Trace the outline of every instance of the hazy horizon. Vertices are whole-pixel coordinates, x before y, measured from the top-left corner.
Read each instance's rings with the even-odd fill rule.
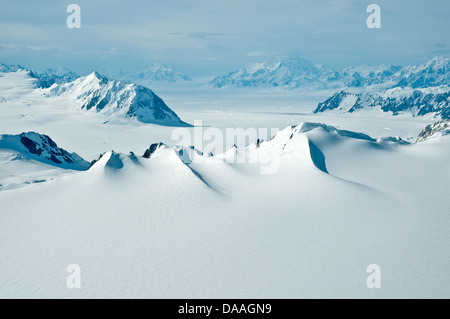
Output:
[[[381,0],[376,2],[381,8],[382,28],[369,30],[365,22],[369,15],[365,8],[374,1],[341,0],[306,1],[302,0],[259,1],[255,0],[245,1],[197,1],[179,0],[160,2],[136,1],[132,2],[110,1],[75,1],[81,7],[81,29],[69,29],[65,23],[69,14],[65,8],[74,1],[60,1],[52,0],[41,3],[29,0],[20,2],[5,0],[0,11],[0,63],[19,64],[36,69],[51,67],[66,67],[84,75],[92,70],[139,68],[155,62],[171,66],[192,77],[210,76],[225,73],[238,68],[249,62],[259,62],[275,57],[303,57],[317,64],[322,64],[338,69],[348,66],[387,64],[401,65],[420,64],[436,56],[450,56],[450,43],[447,32],[450,28],[450,22],[447,16],[450,6],[449,1],[439,0],[412,3],[405,0],[392,2]]]

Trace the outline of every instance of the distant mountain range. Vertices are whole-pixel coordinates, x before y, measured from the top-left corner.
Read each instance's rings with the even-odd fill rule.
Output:
[[[208,86],[217,88],[232,87],[242,88],[246,87],[290,90],[299,88],[308,90],[321,89],[338,89],[339,91],[323,102],[319,103],[314,113],[333,111],[343,113],[352,113],[364,110],[378,110],[395,115],[406,112],[418,116],[429,115],[446,119],[450,117],[450,59],[446,57],[435,57],[422,65],[401,67],[388,64],[376,66],[360,66],[350,67],[337,71],[322,65],[317,65],[307,60],[300,58],[292,58],[280,60],[271,60],[260,63],[251,63],[238,70],[216,77],[208,83]]]
[[[154,63],[138,70],[105,70],[105,74],[109,77],[114,78],[120,80],[131,81],[140,84],[165,83],[171,83],[193,81],[190,77],[186,75],[172,67],[162,64]]]
[[[350,67],[338,71],[320,64],[315,64],[303,58],[290,58],[279,60],[270,60],[260,63],[250,63],[238,70],[216,77],[208,82],[208,86],[220,88],[225,87],[249,87],[294,89],[298,88],[311,89],[342,88],[348,87],[359,88],[377,85],[384,89],[399,87],[424,88],[434,86],[448,85],[450,81],[450,74],[449,59],[445,57],[437,57],[422,65],[401,67],[388,64],[387,65],[371,66],[367,65]]]
[[[293,89],[303,87],[336,87],[340,86],[341,75],[332,69],[321,65],[316,65],[306,59],[298,58],[292,58],[283,60],[271,60],[260,63],[250,63],[240,69],[221,76],[216,77],[208,83],[209,86],[218,88],[227,87],[259,87],[270,88]]]
[[[374,91],[354,92],[340,91],[325,101],[320,103],[313,113],[319,113],[327,111],[336,111],[340,113],[352,113],[364,110],[378,110],[395,115],[405,112],[411,113],[415,116],[422,116],[429,115],[446,119],[450,118],[450,88],[436,87],[438,88],[421,88],[417,89],[407,88],[395,88],[380,92]]]
[[[407,66],[394,73],[386,70],[377,76],[363,73],[364,77],[360,77],[358,72],[353,72],[352,77],[358,80],[358,85],[350,86],[338,92],[323,102],[319,103],[314,113],[333,111],[343,113],[352,113],[364,110],[378,110],[395,115],[402,113],[410,113],[416,116],[422,116],[429,115],[446,119],[450,119],[450,59],[442,57],[437,57],[420,66]]]

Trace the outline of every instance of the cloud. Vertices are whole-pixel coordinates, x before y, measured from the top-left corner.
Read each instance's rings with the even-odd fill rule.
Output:
[[[189,32],[187,35],[192,38],[207,39],[205,38],[217,37],[225,35],[224,33],[210,32],[197,31],[195,32]]]

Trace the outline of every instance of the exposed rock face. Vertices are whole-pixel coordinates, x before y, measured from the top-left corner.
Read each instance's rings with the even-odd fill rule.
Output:
[[[416,140],[416,142],[422,142],[438,134],[440,134],[445,135],[450,134],[450,121],[448,120],[443,120],[427,126],[419,135]]]
[[[89,163],[75,153],[70,153],[63,149],[58,147],[56,143],[51,138],[46,135],[39,134],[34,132],[29,132],[25,133],[22,133],[18,135],[0,135],[0,148],[12,150],[18,152],[27,157],[44,163],[62,167],[82,170],[89,168]]]
[[[151,145],[150,146],[144,153],[143,157],[146,158],[150,158],[153,153],[158,149],[165,145],[164,143],[155,143]]]
[[[152,123],[164,125],[178,125],[183,123],[180,119],[164,102],[164,101],[151,90],[143,86],[120,81],[110,80],[96,72],[94,72],[88,76],[79,78],[72,82],[58,85],[54,85],[45,91],[43,95],[52,96],[58,95],[69,96],[81,102],[80,108],[86,110],[93,110],[110,116],[129,117],[145,123]]]
[[[384,112],[392,112],[393,115],[397,115],[402,112],[409,112],[416,116],[422,116],[430,114],[445,119],[450,119],[450,89],[444,89],[440,88],[432,89],[405,89],[397,88],[381,93],[372,92],[352,93],[344,91],[335,94],[324,102],[318,104],[318,107],[313,111],[316,113],[332,110],[342,110],[346,112],[352,113],[362,109],[379,108]]]

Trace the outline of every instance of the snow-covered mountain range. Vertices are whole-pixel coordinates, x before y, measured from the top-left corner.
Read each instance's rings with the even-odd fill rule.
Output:
[[[193,81],[190,77],[176,69],[170,66],[158,63],[156,62],[148,66],[142,68],[129,70],[105,70],[104,72],[107,76],[115,79],[127,81],[131,81],[137,83],[146,85],[156,83],[172,83]]]
[[[420,88],[431,87],[446,85],[450,85],[450,58],[444,57],[436,57],[421,65],[417,66],[406,66],[398,72],[393,75],[393,79],[397,82],[395,86],[404,87]]]
[[[207,84],[212,87],[254,87],[290,89],[303,88],[309,89],[326,88],[337,88],[352,87],[359,88],[377,85],[385,89],[397,87],[425,88],[435,86],[448,85],[450,77],[450,59],[446,57],[436,57],[422,65],[402,67],[388,64],[371,66],[367,65],[348,67],[339,71],[323,65],[318,65],[302,58],[290,58],[279,60],[270,60],[260,63],[250,63],[238,70],[214,78]]]
[[[183,81],[193,81],[190,77],[171,67],[159,63],[155,63],[146,67],[131,75],[131,80],[135,81],[139,80],[140,81],[145,81],[150,83],[153,82],[160,82],[173,83]]]
[[[320,65],[316,65],[306,59],[300,58],[292,58],[281,60],[270,60],[260,63],[251,63],[238,70],[225,75],[215,77],[207,85],[218,88],[225,87],[259,87],[272,88],[291,89],[303,87],[314,87],[319,88],[336,86],[341,78],[340,74],[330,68]]]
[[[356,91],[341,91],[335,94],[323,102],[319,103],[313,113],[318,113],[328,111],[336,111],[342,113],[353,113],[364,110],[374,110],[381,111],[395,115],[402,113],[410,113],[416,116],[421,116],[430,115],[434,117],[450,118],[450,88],[446,87],[426,88],[420,88],[416,89],[408,88],[401,88],[390,89],[381,92],[365,90],[360,92]]]
[[[402,67],[389,64],[373,66],[366,65],[358,66],[354,66],[343,69],[340,74],[343,79],[343,84],[348,87],[362,87],[375,84],[379,84],[384,83],[388,81],[398,72],[402,69]]]
[[[415,116],[423,116],[428,115],[445,119],[450,118],[450,59],[442,57],[436,57],[422,65],[405,67],[394,73],[395,68],[389,67],[377,75],[369,75],[361,72],[363,76],[356,72],[351,75],[354,81],[350,86],[338,92],[323,102],[319,103],[314,113],[329,111],[336,111],[342,113],[352,113],[364,110],[377,110],[396,115],[403,113],[409,113]],[[355,69],[346,74],[350,75]]]

